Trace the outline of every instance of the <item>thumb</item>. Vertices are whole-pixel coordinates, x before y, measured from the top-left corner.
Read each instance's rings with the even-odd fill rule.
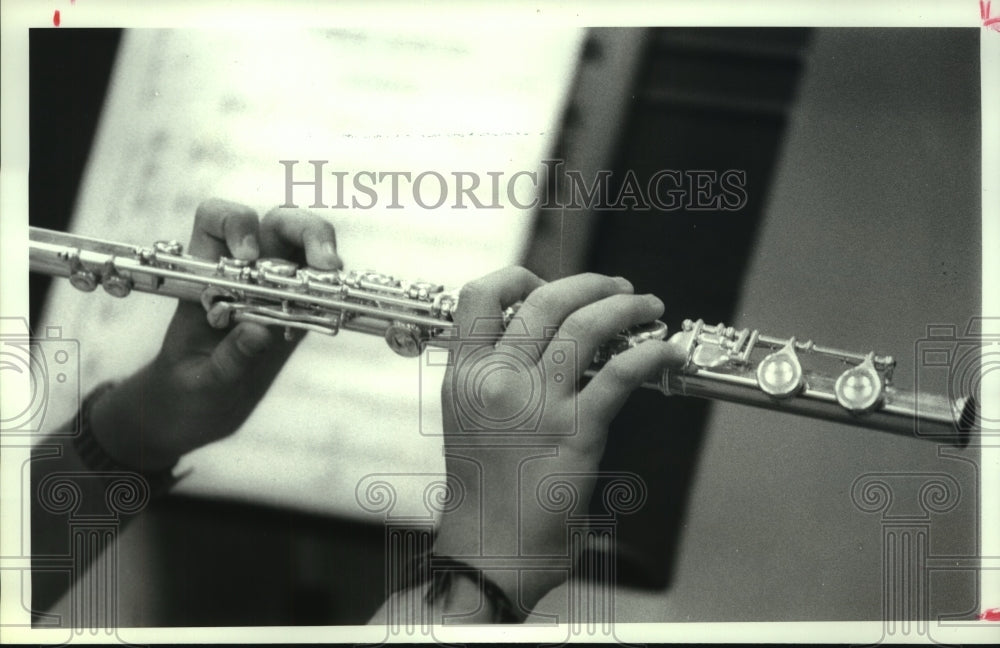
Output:
[[[247,322],[243,322],[233,328],[212,352],[209,359],[212,375],[218,386],[229,386],[245,378],[254,368],[272,344],[271,333],[263,325]]]

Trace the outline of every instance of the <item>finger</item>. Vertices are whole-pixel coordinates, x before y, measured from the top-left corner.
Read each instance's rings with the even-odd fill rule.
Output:
[[[620,294],[611,296],[585,306],[570,314],[558,330],[557,339],[549,344],[545,355],[546,361],[551,362],[567,355],[558,355],[557,350],[572,351],[571,357],[575,357],[575,376],[578,380],[590,365],[600,346],[613,338],[625,329],[655,320],[663,314],[664,308],[663,302],[653,295],[642,295]],[[576,380],[563,382],[567,387],[574,388]]]
[[[195,221],[188,250],[189,254],[196,257],[215,260],[222,256],[230,256],[244,260],[256,260],[260,254],[258,238],[258,220],[256,212],[245,205],[218,199],[211,199],[200,204],[196,210]]]
[[[204,308],[199,304],[194,302],[179,300],[174,315],[169,324],[164,340],[161,353],[175,360],[179,360],[189,356],[208,356],[222,340],[228,332],[211,327],[207,322]]]
[[[276,208],[267,213],[262,221],[260,234],[263,247],[267,255],[287,259],[301,259],[304,251],[304,261],[311,267],[330,270],[343,268],[343,263],[337,251],[335,228],[330,223],[317,215],[303,210]]]
[[[687,360],[686,348],[679,343],[653,340],[638,344],[637,346],[615,356],[601,369],[581,392],[579,402],[587,408],[587,416],[601,425],[609,425],[626,401],[630,393],[646,382],[658,382],[664,370],[681,368]]]
[[[525,347],[525,341],[532,341],[529,353],[536,363],[546,348],[545,341],[551,338],[570,314],[587,305],[615,294],[632,293],[632,284],[620,277],[613,278],[593,273],[586,273],[565,278],[547,284],[534,291],[526,298],[497,346],[514,345]]]
[[[504,332],[502,314],[506,308],[523,299],[546,283],[533,273],[522,267],[512,266],[492,273],[465,285],[460,292],[458,308],[454,319],[458,329],[457,341],[461,344],[463,355],[485,345],[492,347]]]
[[[266,352],[271,346],[273,341],[271,334],[266,327],[256,323],[244,322],[232,329],[214,349],[208,359],[211,377],[215,387],[222,388],[234,385],[245,379],[256,370],[260,360],[266,356]]]

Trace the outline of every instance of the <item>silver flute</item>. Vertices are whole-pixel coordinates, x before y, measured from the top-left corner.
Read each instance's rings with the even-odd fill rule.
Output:
[[[221,329],[245,321],[283,328],[289,340],[297,330],[336,335],[341,329],[382,336],[394,352],[416,358],[426,346],[445,346],[455,340],[458,293],[433,282],[403,280],[375,272],[323,270],[304,267],[283,259],[261,259],[253,262],[223,257],[214,262],[186,255],[177,241],[162,241],[142,247],[30,227],[30,271],[67,278],[75,288],[89,293],[100,286],[111,296],[123,298],[136,291],[201,302],[210,325]],[[680,368],[665,370],[659,381],[643,385],[668,394],[727,401],[889,432],[965,445],[978,420],[978,399],[967,396],[955,398],[900,389],[891,384],[895,361],[891,356],[852,352],[761,334],[757,331],[686,320],[669,341],[686,349],[686,361]],[[648,340],[666,340],[668,328],[658,321],[624,330],[599,348],[586,375],[592,376],[615,355]],[[516,305],[497,315],[509,326],[516,311]]]

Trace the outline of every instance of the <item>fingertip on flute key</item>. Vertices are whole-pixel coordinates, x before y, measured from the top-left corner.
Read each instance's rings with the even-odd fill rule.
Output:
[[[259,246],[256,235],[251,233],[244,236],[233,251],[235,257],[242,260],[251,261],[255,260],[260,256]]]
[[[334,243],[331,241],[325,241],[321,246],[321,250],[327,269],[338,270],[343,269],[344,264],[341,258],[337,252]]]
[[[657,345],[663,361],[663,369],[681,369],[687,364],[688,356],[685,333],[679,333],[672,336],[667,340],[659,341]]]
[[[238,325],[235,342],[239,350],[246,356],[250,357],[258,355],[268,350],[272,344],[272,335],[268,328],[262,325],[251,322],[244,322]]]

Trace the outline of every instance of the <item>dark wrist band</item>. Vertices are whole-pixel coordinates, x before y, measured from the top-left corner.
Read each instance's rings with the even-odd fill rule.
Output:
[[[484,570],[449,556],[443,556],[424,553],[415,558],[399,582],[400,589],[419,586],[429,581],[429,586],[425,595],[425,603],[432,604],[447,597],[452,588],[455,575],[463,576],[470,579],[476,584],[491,607],[493,615],[492,623],[521,623],[525,618],[519,614],[507,594],[492,580],[485,575]]]
[[[519,623],[524,620],[516,614],[514,606],[507,594],[492,580],[486,576],[483,570],[448,556],[431,556],[431,584],[427,594],[428,601],[433,601],[445,596],[452,586],[452,579],[454,574],[464,576],[476,582],[484,597],[491,605],[493,612],[493,623]]]
[[[80,426],[78,433],[73,439],[72,446],[86,468],[95,472],[120,472],[136,474],[146,480],[152,497],[163,494],[177,481],[172,474],[175,466],[155,471],[144,471],[123,465],[108,454],[93,435],[91,424],[91,411],[94,403],[117,385],[109,381],[99,385],[86,397],[81,405],[79,420]]]

